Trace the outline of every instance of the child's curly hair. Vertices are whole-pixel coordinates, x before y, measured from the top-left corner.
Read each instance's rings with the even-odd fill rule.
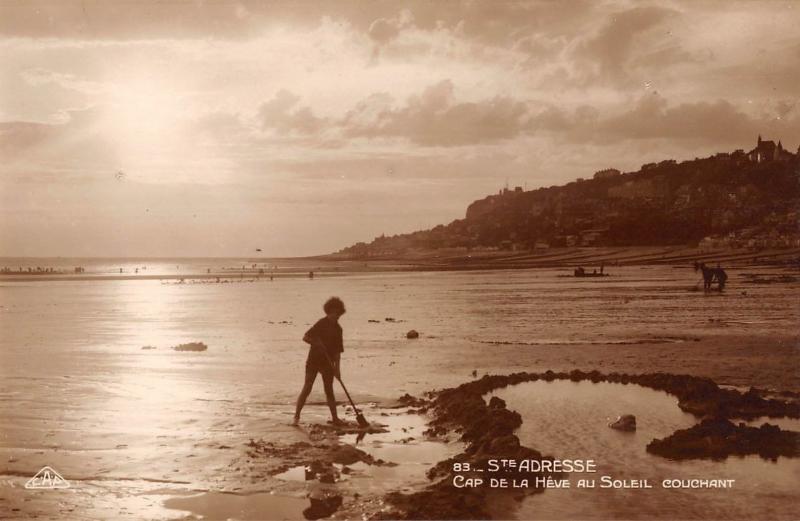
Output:
[[[324,304],[323,309],[326,314],[335,311],[345,312],[345,306],[343,302],[340,298],[334,296],[328,299]]]

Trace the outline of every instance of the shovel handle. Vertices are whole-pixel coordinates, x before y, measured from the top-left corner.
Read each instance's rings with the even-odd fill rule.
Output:
[[[353,401],[347,389],[340,376],[336,373],[334,365],[328,354],[326,349],[323,344],[323,353],[332,370],[334,373],[334,375],[339,382],[343,389],[348,399],[356,414],[360,414],[360,410],[356,406]]]

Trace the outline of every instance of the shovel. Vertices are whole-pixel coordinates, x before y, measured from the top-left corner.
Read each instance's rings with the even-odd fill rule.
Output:
[[[341,385],[356,415],[356,419],[358,424],[361,428],[366,428],[370,426],[370,424],[365,418],[361,412],[356,406],[353,401],[345,385],[340,376],[337,375],[332,362],[326,350],[322,349],[323,352],[335,376]]]

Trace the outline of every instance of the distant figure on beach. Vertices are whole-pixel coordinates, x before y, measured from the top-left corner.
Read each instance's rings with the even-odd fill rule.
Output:
[[[313,279],[314,277],[314,273],[313,271],[309,271],[308,277],[310,278],[308,279]]]
[[[343,301],[337,297],[331,297],[325,303],[323,307],[326,316],[317,321],[304,335],[303,341],[310,345],[305,367],[305,382],[296,403],[296,410],[292,425],[299,425],[300,414],[312,389],[318,372],[322,375],[324,389],[333,424],[338,425],[343,424],[337,415],[336,402],[333,387],[334,377],[340,377],[340,357],[343,350],[343,342],[342,329],[338,322],[340,318],[346,311]]]
[[[705,291],[710,291],[715,280],[718,284],[718,288],[720,292],[723,291],[728,277],[726,272],[718,264],[716,268],[712,268],[705,265],[705,263],[695,261],[694,266],[695,271],[701,271],[702,273]]]

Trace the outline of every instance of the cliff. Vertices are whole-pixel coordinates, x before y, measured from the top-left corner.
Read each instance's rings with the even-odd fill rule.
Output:
[[[777,160],[759,162],[740,150],[679,163],[673,160],[644,165],[636,172],[620,173],[612,169],[601,171],[591,179],[528,191],[506,190],[473,202],[467,208],[465,218],[427,230],[388,237],[382,236],[369,243],[360,243],[341,250],[340,255],[352,258],[388,257],[441,249],[474,250],[524,250],[560,246],[645,246],[696,245],[704,241],[727,241],[736,247],[787,247],[800,245],[797,214],[800,207],[800,155],[789,154]]]

